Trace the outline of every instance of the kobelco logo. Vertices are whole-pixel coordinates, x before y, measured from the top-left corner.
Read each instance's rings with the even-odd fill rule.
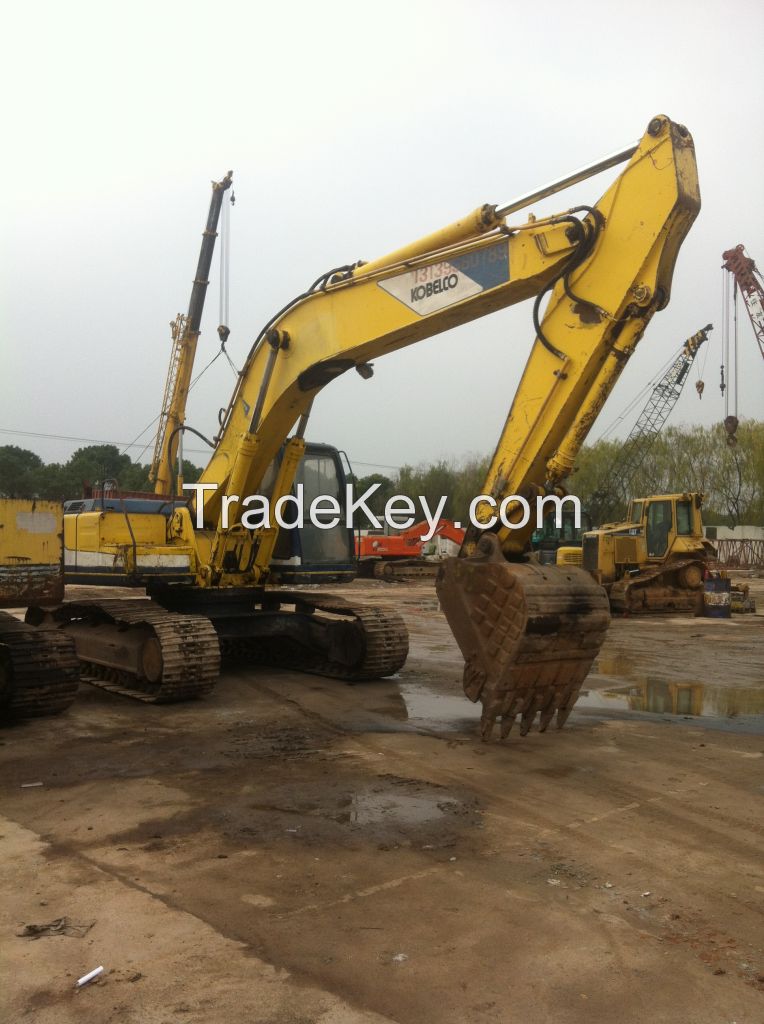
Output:
[[[509,277],[507,242],[503,240],[473,253],[463,253],[442,261],[422,265],[378,282],[379,287],[421,317],[425,317],[470,298],[485,290],[495,288],[506,282]]]
[[[459,278],[457,274],[453,273],[449,275],[414,287],[410,291],[411,302],[419,302],[434,295],[437,295],[457,287],[459,283]]]

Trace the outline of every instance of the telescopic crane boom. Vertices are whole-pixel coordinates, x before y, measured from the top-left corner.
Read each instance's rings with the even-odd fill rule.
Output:
[[[169,496],[175,492],[173,466],[178,447],[178,431],[184,425],[186,404],[199,333],[217,232],[217,228],[224,196],[232,183],[232,170],[221,181],[212,183],[212,195],[187,313],[178,315],[171,325],[173,343],[168,374],[166,380],[152,464],[149,475],[157,495]],[[224,344],[229,330],[224,324],[217,328]]]

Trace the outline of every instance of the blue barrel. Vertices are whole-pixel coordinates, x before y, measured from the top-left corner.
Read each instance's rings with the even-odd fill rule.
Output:
[[[726,618],[731,618],[731,599],[730,595],[731,583],[730,579],[712,578],[704,581],[704,613],[705,617]]]

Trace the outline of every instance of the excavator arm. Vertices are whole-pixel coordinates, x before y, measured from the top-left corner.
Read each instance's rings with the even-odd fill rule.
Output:
[[[490,468],[484,491],[497,500],[562,493],[560,485],[653,313],[667,305],[677,252],[700,207],[693,142],[686,129],[661,115],[653,119],[638,145],[621,154],[629,163],[594,207],[577,207],[558,216],[512,223],[506,217],[522,203],[500,208],[486,206],[437,233],[377,261],[329,273],[270,321],[253,346],[222,422],[216,449],[199,483],[216,486],[204,504],[204,529],[194,533],[202,586],[258,586],[266,581],[277,529],[245,530],[240,524],[242,496],[258,493],[268,468],[291,432],[270,497],[289,493],[304,446],[302,438],[312,403],[322,387],[351,368],[369,376],[371,360],[528,298],[534,298],[536,338]],[[603,639],[609,621],[605,593],[582,571],[522,563],[534,522],[513,530],[501,523],[486,531],[470,527],[460,557],[445,563],[438,586],[441,602],[466,660],[465,692],[483,703],[484,734],[500,719],[504,735],[520,713],[524,732],[539,711],[543,730],[556,712],[562,726]],[[191,513],[180,509],[172,526],[179,536],[190,531]],[[466,372],[475,378],[497,374],[494,366],[467,365]],[[516,501],[508,507],[509,522],[518,522],[523,507]],[[539,308],[546,294],[550,297],[542,319]],[[222,523],[225,504],[230,525]]]

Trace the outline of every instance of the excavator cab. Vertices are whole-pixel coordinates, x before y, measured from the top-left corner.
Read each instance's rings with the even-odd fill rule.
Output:
[[[302,487],[304,508],[309,508],[313,499],[323,496],[337,498],[342,514],[340,524],[329,529],[322,529],[307,519],[298,529],[280,530],[271,564],[271,580],[275,583],[298,585],[309,583],[339,583],[352,581],[357,574],[353,531],[344,525],[347,475],[342,453],[332,446],[309,442],[296,474],[293,488]],[[271,487],[283,453],[283,448],[269,473]]]

